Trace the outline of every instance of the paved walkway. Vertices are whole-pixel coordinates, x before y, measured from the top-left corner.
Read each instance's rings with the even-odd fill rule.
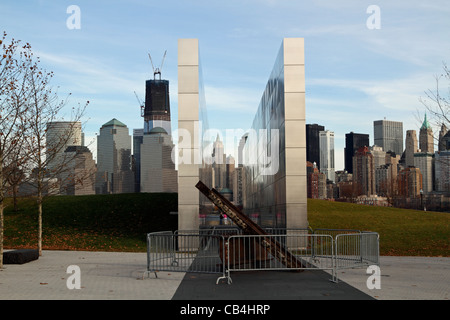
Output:
[[[216,285],[218,275],[166,272],[158,272],[157,278],[152,274],[148,277],[142,278],[146,268],[146,253],[91,252],[75,251],[44,251],[40,259],[21,265],[6,265],[0,271],[0,300],[27,300],[31,299],[56,300],[88,299],[105,300],[110,299],[119,300],[140,300],[144,299],[157,300],[241,300],[250,299],[255,300],[344,299],[378,299],[382,300],[399,299],[419,299],[446,300],[450,298],[450,258],[400,257],[381,257],[381,289],[368,289],[366,283],[369,276],[364,269],[339,271],[340,282],[336,284],[329,281],[330,275],[323,271],[285,272],[258,272],[232,273],[233,284],[229,285],[224,283]],[[81,289],[68,289],[67,282],[72,273],[67,273],[67,268],[73,264],[80,268]]]

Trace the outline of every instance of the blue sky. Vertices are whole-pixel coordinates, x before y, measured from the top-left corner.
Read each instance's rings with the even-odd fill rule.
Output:
[[[305,37],[306,123],[318,123],[335,132],[336,170],[343,169],[345,134],[351,131],[369,134],[373,144],[373,121],[383,119],[403,121],[404,131],[419,128],[424,109],[419,100],[426,90],[435,88],[435,75],[442,73],[443,62],[450,62],[450,7],[447,1],[326,0],[314,1],[261,0],[195,1],[153,1],[149,0],[109,1],[1,0],[0,5],[0,30],[6,31],[9,36],[30,43],[46,69],[54,71],[53,85],[58,86],[61,99],[70,93],[69,105],[90,101],[86,116],[85,134],[87,142],[93,141],[101,125],[116,117],[131,129],[144,127],[134,90],[143,100],[145,93],[145,80],[153,77],[148,52],[157,67],[167,49],[162,74],[170,83],[173,128],[177,127],[177,39],[182,38],[199,38],[202,65],[210,127],[220,129],[247,129],[251,124],[283,38],[288,37]],[[66,11],[71,4],[80,7],[80,29],[67,29],[66,21],[70,15]],[[369,29],[365,23],[371,14],[366,11],[371,4],[380,7],[380,29]]]

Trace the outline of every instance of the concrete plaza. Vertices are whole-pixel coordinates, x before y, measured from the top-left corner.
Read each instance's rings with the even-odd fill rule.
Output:
[[[446,300],[450,298],[450,257],[380,257],[381,289],[368,289],[366,283],[369,276],[364,269],[350,269],[339,271],[339,284],[329,281],[331,275],[323,271],[285,272],[262,271],[258,272],[240,272],[232,273],[233,283],[229,285],[224,283],[216,284],[217,274],[203,274],[168,272],[158,272],[157,278],[152,274],[143,278],[146,267],[146,253],[93,252],[79,251],[44,251],[40,259],[21,265],[4,265],[4,269],[0,270],[0,300],[7,300],[185,300],[314,300],[318,299],[325,300],[337,299],[348,300],[373,299],[382,300],[423,300]],[[68,289],[67,280],[73,274],[67,272],[68,266],[77,265],[80,271],[81,289]]]

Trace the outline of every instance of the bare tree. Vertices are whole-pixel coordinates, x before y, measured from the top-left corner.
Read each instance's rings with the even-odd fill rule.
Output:
[[[449,147],[443,143],[441,133],[445,135],[447,130],[450,130],[450,70],[444,61],[443,66],[443,73],[435,76],[436,87],[432,90],[428,90],[425,92],[426,98],[420,98],[421,103],[424,105],[429,115],[433,125],[441,130],[438,135],[434,136],[439,154],[436,158],[436,166],[439,166],[442,170],[436,178],[440,180],[439,185],[441,189],[437,191],[443,191],[450,195],[450,177],[448,168],[450,168],[450,156],[440,151],[448,151]],[[447,81],[446,86],[442,84],[442,80]]]
[[[27,130],[27,125],[26,121],[28,92],[27,84],[25,80],[31,72],[33,68],[33,62],[30,55],[30,47],[28,43],[20,47],[20,41],[12,39],[8,45],[5,42],[7,34],[3,33],[0,43],[1,50],[0,55],[0,268],[3,268],[3,250],[4,218],[5,198],[10,187],[9,176],[16,173],[13,167],[20,168],[26,160],[22,152],[17,151],[21,149],[25,130]]]
[[[431,117],[431,118],[436,126],[439,127],[443,124],[450,128],[450,84],[445,90],[441,86],[441,81],[443,78],[450,82],[450,70],[444,62],[443,65],[443,74],[435,76],[436,88],[432,90],[430,89],[425,92],[427,98],[420,98],[420,102],[425,106]]]
[[[79,105],[71,108],[70,120],[64,122],[64,127],[49,138],[48,134],[51,129],[65,118],[61,115],[67,108],[67,100],[61,100],[50,85],[50,81],[53,76],[53,72],[48,72],[38,67],[27,78],[30,94],[27,117],[28,124],[28,132],[26,136],[25,143],[29,152],[28,163],[31,171],[27,182],[36,197],[38,208],[38,246],[39,254],[42,255],[42,229],[43,203],[45,198],[50,195],[59,194],[66,184],[62,177],[78,183],[83,180],[83,177],[74,177],[70,174],[66,174],[74,164],[76,154],[68,154],[64,152],[68,146],[75,144],[81,144],[81,141],[74,141],[78,128],[81,139],[81,119],[89,102],[83,106]]]

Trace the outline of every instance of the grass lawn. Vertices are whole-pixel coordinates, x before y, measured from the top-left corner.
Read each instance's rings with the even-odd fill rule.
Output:
[[[379,207],[312,199],[308,199],[308,220],[312,229],[320,228],[353,229],[378,232],[380,236],[380,255],[409,256],[450,256],[450,213],[445,213],[394,208],[390,207]]]
[[[177,211],[177,194],[142,194],[99,195],[87,196],[59,196],[50,198],[44,203],[43,224],[43,250],[77,250],[146,252],[146,233],[156,231],[177,230],[177,216],[168,214],[172,211]],[[308,199],[308,221],[312,229],[324,228],[335,229],[354,229],[378,232],[380,236],[380,255],[415,256],[450,256],[450,213],[427,212],[393,208],[368,206],[312,199]],[[35,248],[37,243],[37,207],[35,202],[30,199],[22,199],[19,204],[20,211],[14,213],[10,205],[5,211],[4,248]]]
[[[177,194],[141,194],[94,195],[90,196],[58,196],[49,198],[44,202],[43,211],[43,250],[85,250],[108,251],[146,251],[146,232],[177,229],[177,217],[169,213],[177,210]],[[5,214],[5,221],[4,244],[5,248],[37,248],[37,207],[35,201],[28,199],[22,199],[19,204],[20,210],[14,213],[11,206],[7,208]]]

